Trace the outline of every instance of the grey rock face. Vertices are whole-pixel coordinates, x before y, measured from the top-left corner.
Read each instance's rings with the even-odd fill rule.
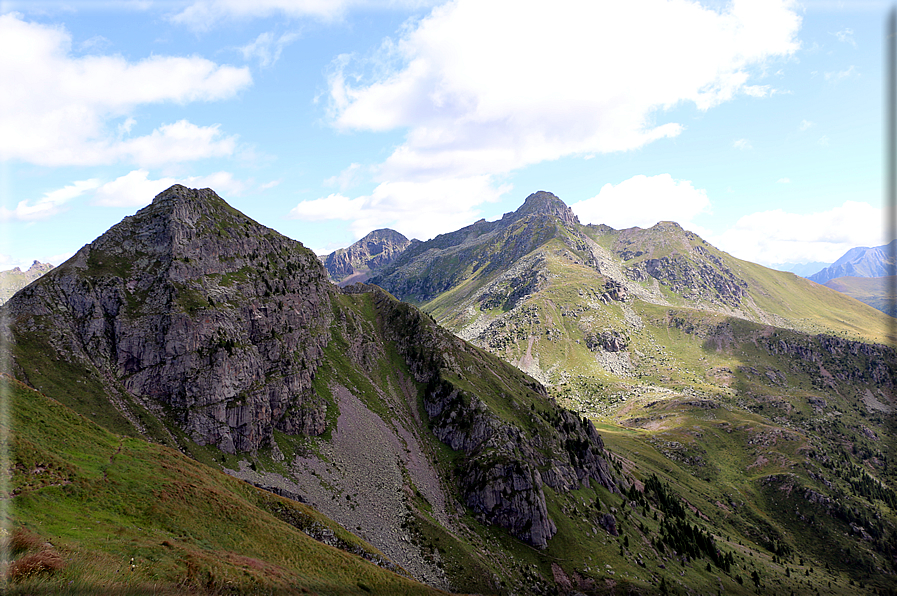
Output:
[[[340,285],[365,281],[371,273],[375,273],[398,257],[411,243],[405,236],[391,229],[379,229],[370,233],[346,249],[340,249],[329,254],[324,260],[324,265],[332,280]]]
[[[514,213],[507,214],[502,218],[516,219],[530,215],[544,215],[556,217],[564,223],[568,225],[576,224],[580,223],[578,218],[568,206],[560,199],[552,193],[544,191],[539,191],[528,196],[525,200],[524,204]]]
[[[604,457],[604,444],[591,422],[559,407],[548,399],[544,387],[530,379],[529,390],[535,393],[540,414],[529,419],[529,424],[515,424],[500,417],[488,400],[503,399],[501,388],[487,396],[486,387],[479,392],[461,388],[450,380],[471,366],[461,366],[459,359],[467,355],[472,363],[485,355],[417,314],[407,305],[395,303],[388,318],[391,338],[417,381],[427,385],[424,404],[433,433],[448,446],[465,454],[459,473],[462,495],[467,505],[485,522],[500,525],[533,546],[543,548],[558,529],[548,515],[543,486],[547,485],[556,491],[565,492],[587,484],[591,478],[613,491],[617,484]],[[390,298],[378,291],[380,304]],[[514,409],[514,401],[507,401],[503,407]]]
[[[332,287],[315,256],[301,245],[239,214],[209,189],[195,190],[176,185],[157,196],[151,205],[124,220],[45,277],[16,296],[8,305],[19,332],[46,333],[58,356],[94,368],[113,385],[118,378],[123,388],[140,402],[164,407],[198,444],[214,444],[226,452],[251,451],[270,444],[274,428],[289,434],[318,434],[324,431],[325,407],[312,392],[313,373],[327,343]],[[28,362],[20,362],[26,375]]]

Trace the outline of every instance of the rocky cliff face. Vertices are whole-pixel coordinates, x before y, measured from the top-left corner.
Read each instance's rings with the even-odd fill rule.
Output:
[[[152,410],[167,412],[198,444],[213,444],[226,452],[251,451],[270,444],[275,429],[291,434],[318,434],[324,431],[325,406],[312,391],[313,374],[328,339],[331,295],[334,291],[313,254],[298,243],[252,221],[232,209],[212,191],[175,186],[157,196],[152,204],[114,227],[37,283],[18,294],[7,304],[19,343],[45,338],[60,359],[98,370],[112,394],[118,386]],[[120,402],[122,413],[139,427],[137,412]],[[19,360],[20,373],[27,379],[29,362]]]
[[[342,285],[365,281],[371,274],[378,271],[396,259],[411,243],[405,236],[391,229],[380,229],[372,232],[347,248],[338,250],[331,253],[324,259],[325,268],[333,281]]]
[[[512,534],[539,548],[544,548],[557,529],[548,514],[543,486],[547,485],[559,493],[589,485],[591,479],[614,492],[617,484],[605,458],[604,445],[591,422],[557,406],[547,395],[544,387],[506,365],[490,364],[489,374],[477,376],[477,383],[465,371],[480,370],[489,357],[483,352],[448,333],[408,305],[396,302],[386,294],[372,288],[378,308],[386,313],[388,333],[419,383],[425,383],[424,405],[433,432],[443,443],[465,455],[459,469],[461,491],[466,503],[482,521],[507,528]],[[506,377],[524,383],[523,394],[510,395]],[[513,418],[499,416],[498,412],[511,407]]]

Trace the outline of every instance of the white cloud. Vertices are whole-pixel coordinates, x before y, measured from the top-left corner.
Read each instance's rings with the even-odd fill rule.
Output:
[[[149,135],[121,141],[115,149],[119,154],[127,156],[136,163],[149,166],[232,155],[236,148],[236,136],[222,137],[218,125],[202,127],[183,120],[161,126]]]
[[[777,180],[777,183],[787,184],[791,182],[790,178],[784,177]]]
[[[801,123],[799,127],[800,131],[805,131],[811,127],[815,125],[815,123],[804,119]]]
[[[416,7],[434,5],[434,0],[196,0],[183,10],[170,18],[174,22],[183,24],[197,30],[205,30],[222,21],[229,20],[233,21],[282,15],[293,18],[313,18],[325,21],[340,20],[351,7],[363,7],[385,9],[397,7]]]
[[[381,130],[408,128],[407,140],[383,163],[383,180],[506,172],[526,165],[570,155],[613,152],[637,148],[655,140],[679,135],[684,128],[676,122],[656,123],[666,109],[687,101],[704,111],[733,98],[738,93],[767,93],[766,88],[746,85],[755,67],[798,50],[796,35],[802,19],[785,3],[772,0],[735,1],[721,13],[690,2],[651,0],[609,3],[553,2],[550,10],[507,0],[460,0],[435,8],[428,17],[407,28],[401,40],[385,43],[379,54],[360,64],[341,56],[329,81],[333,123],[339,129]],[[352,66],[368,66],[380,76],[356,81]]]
[[[95,178],[81,181],[77,181],[70,185],[44,194],[41,198],[35,201],[27,200],[20,201],[15,208],[11,210],[0,206],[0,220],[14,220],[25,221],[43,219],[50,217],[62,211],[65,203],[89,191],[97,188],[101,181]]]
[[[830,140],[828,136],[824,135],[818,139],[817,143],[822,146],[826,147],[830,145]]]
[[[290,218],[314,221],[337,219],[351,222],[350,228],[356,239],[377,228],[391,227],[410,237],[429,239],[440,233],[452,231],[469,224],[479,216],[477,205],[498,200],[500,196],[511,190],[510,185],[502,185],[497,188],[489,175],[419,182],[382,182],[368,195],[352,198],[336,193],[318,199],[300,202],[289,214]]]
[[[675,180],[668,173],[654,176],[637,175],[616,185],[605,184],[595,197],[572,204],[571,208],[583,223],[605,224],[617,229],[621,229],[636,226],[646,228],[654,225],[659,221],[675,221],[684,227],[696,228],[690,221],[698,215],[710,210],[710,202],[704,189],[695,189],[689,180]]]
[[[733,142],[733,147],[741,150],[752,149],[751,143],[746,139],[738,139]]]
[[[328,178],[323,181],[323,184],[330,187],[337,186],[343,191],[354,186],[359,183],[362,172],[362,165],[357,163],[352,163],[339,174]]]
[[[71,56],[71,36],[65,29],[26,21],[16,13],[0,14],[0,80],[16,82],[5,86],[0,96],[0,159],[15,159],[48,166],[100,164],[122,159],[139,161],[148,158],[142,146],[152,145],[160,136],[177,138],[187,134],[200,155],[217,155],[229,145],[217,139],[221,134],[215,126],[203,127],[181,121],[161,127],[147,137],[122,139],[131,129],[133,121],[127,120],[116,130],[109,128],[112,121],[129,115],[139,105],[165,102],[184,103],[228,99],[252,83],[249,69],[220,65],[200,57],[152,56],[133,63],[120,56],[95,55],[79,57]],[[198,148],[200,136],[211,145]],[[161,161],[158,157],[145,162],[148,166]]]
[[[743,92],[748,95],[752,97],[762,98],[776,93],[776,89],[771,89],[771,85],[745,85],[743,88]]]
[[[177,183],[194,188],[211,188],[223,195],[239,194],[246,188],[246,184],[233,178],[232,174],[228,172],[219,172],[204,176],[197,176],[182,178],[175,178],[167,177],[154,180],[149,179],[149,172],[143,169],[135,170],[101,186],[95,191],[93,204],[102,206],[117,207],[141,207],[149,204],[157,194]]]
[[[737,257],[751,261],[766,264],[789,262],[832,262],[839,258],[849,249],[858,246],[877,246],[885,243],[882,222],[882,210],[863,202],[847,201],[840,206],[824,212],[805,214],[790,213],[780,209],[755,213],[743,217],[730,229],[718,236],[709,236],[708,240]]]
[[[854,31],[850,28],[845,28],[844,30],[834,33],[839,42],[845,43],[849,43],[855,47],[857,45],[853,37]]]
[[[270,32],[266,32],[261,34],[251,43],[239,48],[245,60],[257,59],[261,67],[266,68],[272,66],[280,57],[284,47],[299,38],[299,34],[292,32],[283,34],[276,39],[274,34]]]
[[[860,75],[856,72],[855,66],[851,65],[848,69],[842,71],[832,72],[825,72],[825,80],[834,83],[838,83],[845,79],[853,78]]]

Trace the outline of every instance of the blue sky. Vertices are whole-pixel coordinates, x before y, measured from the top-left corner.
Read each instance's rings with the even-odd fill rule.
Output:
[[[0,2],[0,227],[0,269],[29,265],[35,259],[57,264],[174,183],[212,188],[241,211],[322,254],[348,245],[375,228],[390,227],[420,240],[516,209],[530,192],[549,190],[571,205],[584,223],[604,223],[619,228],[673,219],[735,256],[765,264],[835,260],[850,247],[883,245],[882,209],[883,34],[886,2],[683,1],[571,2],[372,0],[226,0],[103,2]]]

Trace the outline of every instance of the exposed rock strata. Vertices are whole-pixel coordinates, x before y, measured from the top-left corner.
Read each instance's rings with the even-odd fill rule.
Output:
[[[61,359],[92,366],[140,400],[162,405],[197,444],[214,444],[225,452],[252,451],[270,444],[274,428],[289,434],[319,434],[324,431],[326,407],[312,392],[313,374],[329,338],[330,298],[334,291],[313,254],[297,243],[237,213],[209,189],[195,190],[176,185],[157,196],[151,205],[124,220],[32,286],[17,294],[8,304],[20,341],[28,341],[25,332],[45,337]]]

